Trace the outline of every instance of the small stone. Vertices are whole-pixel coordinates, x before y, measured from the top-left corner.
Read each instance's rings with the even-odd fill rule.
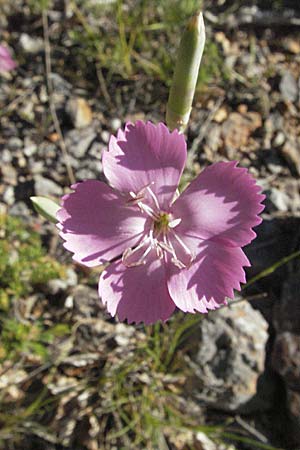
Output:
[[[19,108],[18,113],[21,118],[27,121],[32,122],[35,120],[34,106],[33,102],[29,100],[27,103],[21,104],[23,105]]]
[[[17,172],[15,168],[12,165],[8,164],[2,164],[0,168],[0,173],[2,174],[2,178],[4,182],[5,183],[14,186],[16,186],[17,182]]]
[[[12,207],[9,210],[10,215],[17,217],[21,217],[24,221],[29,222],[29,218],[31,217],[31,213],[28,207],[25,202],[21,201],[14,203]]]
[[[8,186],[5,190],[3,194],[3,198],[4,202],[8,205],[13,205],[15,201],[14,188],[12,186]]]
[[[61,292],[65,291],[67,288],[67,284],[65,280],[59,279],[51,279],[47,284],[47,291],[52,295],[56,295]]]
[[[93,128],[89,127],[81,130],[80,131],[76,129],[72,130],[68,132],[65,139],[66,145],[72,155],[76,158],[81,158],[85,156],[90,146],[95,139],[97,135]]]
[[[266,192],[268,199],[276,210],[283,212],[287,212],[289,209],[290,200],[287,194],[284,192],[276,188],[271,188]]]
[[[128,347],[131,337],[134,335],[135,331],[134,327],[124,325],[120,323],[116,325],[115,330],[115,337],[114,337],[118,345],[122,347]]]
[[[100,162],[102,153],[103,146],[98,142],[94,142],[91,146],[88,153],[89,153],[89,155],[99,160]]]
[[[45,85],[42,85],[40,89],[39,96],[39,100],[40,98],[41,103],[45,103],[48,102],[49,99],[46,87]]]
[[[108,143],[110,138],[110,134],[107,130],[103,130],[101,133],[101,137],[102,141],[106,144]]]
[[[0,203],[0,215],[5,215],[7,212],[7,205],[1,202]],[[0,232],[0,239],[1,237],[1,230]]]
[[[76,286],[78,282],[78,277],[75,271],[70,267],[66,270],[66,281],[68,286]]]
[[[197,432],[195,438],[194,446],[191,448],[194,448],[198,450],[237,450],[233,445],[217,442],[212,441],[205,433],[201,432]],[[188,447],[184,446],[183,445],[182,450],[187,448]]]
[[[222,107],[218,109],[218,110],[215,114],[213,118],[214,121],[218,123],[222,123],[223,122],[227,119],[228,115],[227,110],[225,107]]]
[[[19,40],[21,47],[25,53],[36,54],[43,50],[44,48],[44,43],[42,38],[36,37],[32,37],[25,33],[22,33]]]
[[[211,152],[216,152],[219,148],[221,144],[221,127],[215,124],[211,123],[208,128],[206,136],[206,143],[208,147],[213,151]]]
[[[300,146],[296,141],[292,141],[290,140],[286,142],[281,151],[283,156],[289,164],[290,164],[294,171],[296,171],[299,176],[300,174]]]
[[[65,303],[65,307],[68,309],[73,309],[74,304],[72,295],[70,295],[66,298]]]
[[[22,155],[24,154],[22,154],[18,156],[17,163],[20,168],[25,168],[27,164],[26,158]]]
[[[288,37],[284,39],[283,44],[285,49],[292,53],[296,55],[300,54],[300,44],[298,40],[291,38]]]
[[[67,93],[68,95],[71,89],[72,89],[72,85],[60,75],[56,73],[51,72],[50,77],[50,79],[53,85],[53,89],[58,92],[63,93]]]
[[[199,384],[194,392],[197,399],[203,396],[208,404],[218,409],[228,411],[247,410],[247,412],[266,407],[268,402],[257,390],[257,383],[264,370],[265,352],[265,347],[268,337],[268,325],[259,311],[253,309],[247,300],[208,314],[199,324],[199,331],[192,336],[198,342],[193,354],[192,359],[195,366],[195,379]]]
[[[112,118],[110,124],[113,132],[117,131],[120,127],[121,129],[122,124],[121,120],[118,118]]]
[[[24,152],[25,156],[29,157],[34,155],[36,153],[37,149],[37,145],[33,143],[31,144],[30,144],[25,147],[24,148]]]
[[[91,124],[92,120],[92,111],[87,101],[83,98],[74,97],[69,99],[66,106],[66,110],[70,117],[75,128],[82,128],[86,127]]]
[[[31,174],[35,175],[36,174],[41,174],[44,170],[44,163],[41,161],[35,161],[34,159],[30,158],[28,162],[29,169]]]
[[[279,131],[275,136],[273,143],[274,146],[276,147],[280,147],[284,144],[285,140],[285,134],[283,132]]]
[[[99,297],[97,291],[93,288],[86,286],[82,285],[78,285],[74,288],[73,295],[73,299],[74,309],[77,316],[81,317],[99,317],[103,308],[100,301],[99,302]]]
[[[77,171],[76,172],[76,179],[80,181],[89,179],[93,179],[95,177],[95,173],[94,171],[89,169],[90,168],[83,168]]]
[[[279,87],[281,93],[284,100],[287,101],[293,102],[297,100],[298,96],[298,88],[296,80],[293,75],[290,71],[286,71],[283,75],[281,79]]]
[[[46,196],[51,195],[56,196],[60,196],[64,193],[61,187],[53,181],[49,179],[43,177],[37,174],[34,178],[35,195]]]
[[[11,152],[7,149],[3,149],[0,153],[0,158],[1,162],[6,163],[11,163],[13,158]]]
[[[228,149],[239,150],[244,148],[248,150],[248,142],[252,132],[253,132],[262,125],[262,120],[260,114],[253,112],[248,112],[243,115],[239,113],[234,112],[229,115],[227,120],[223,123],[222,128],[222,133],[225,143],[225,144]]]
[[[16,137],[12,137],[8,140],[7,145],[10,150],[15,150],[19,149],[23,147],[23,141],[19,138]]]

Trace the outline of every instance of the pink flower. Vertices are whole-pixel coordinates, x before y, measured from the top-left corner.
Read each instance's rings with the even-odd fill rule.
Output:
[[[5,46],[1,45],[0,46],[0,72],[3,72],[10,71],[16,68],[17,65],[15,61],[13,60],[9,51]]]
[[[214,164],[204,170],[179,197],[177,188],[186,160],[187,153],[185,139],[176,130],[171,133],[163,123],[156,125],[139,121],[135,125],[129,124],[110,139],[109,148],[103,155],[103,166],[105,175],[111,186],[96,180],[87,180],[72,186],[74,192],[63,197],[62,207],[57,215],[65,248],[74,253],[73,260],[90,267],[111,262],[102,273],[99,282],[99,294],[111,315],[117,314],[120,320],[148,324],[169,318],[176,306],[184,312],[206,312],[226,304],[226,297],[233,298],[233,289],[240,289],[240,283],[246,281],[243,266],[250,266],[249,262],[241,248],[252,241],[256,235],[252,229],[262,221],[257,215],[265,208],[260,203],[264,198],[254,180],[245,169],[236,167],[237,162],[222,162]]]

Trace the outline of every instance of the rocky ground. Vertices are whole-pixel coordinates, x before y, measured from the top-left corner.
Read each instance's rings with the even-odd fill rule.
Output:
[[[166,342],[157,332],[120,324],[108,316],[99,302],[96,289],[96,276],[71,263],[59,240],[54,226],[46,223],[33,212],[29,197],[33,195],[61,196],[73,180],[95,178],[102,179],[101,154],[110,137],[125,121],[138,119],[163,120],[168,88],[159,77],[145,73],[128,77],[96,71],[96,61],[87,55],[83,70],[73,57],[79,47],[71,41],[65,30],[78,22],[78,16],[55,3],[49,10],[50,61],[41,13],[22,1],[13,6],[0,3],[4,13],[0,19],[0,38],[11,46],[19,65],[13,73],[1,75],[0,84],[0,213],[20,218],[24,226],[32,227],[40,234],[47,253],[65,266],[65,274],[33,289],[26,298],[14,299],[14,311],[22,323],[29,325],[41,320],[47,328],[59,323],[66,325],[63,335],[57,335],[47,346],[47,359],[30,351],[22,351],[20,361],[2,357],[0,385],[2,389],[0,420],[4,430],[0,437],[4,449],[86,449],[90,450],[119,448],[232,449],[280,448],[297,450],[300,446],[300,264],[299,259],[282,260],[300,249],[300,8],[292,2],[266,2],[264,11],[253,3],[247,7],[231,2],[207,2],[206,19],[208,39],[216,51],[212,76],[200,85],[187,134],[189,154],[185,180],[189,180],[205,166],[219,160],[237,160],[256,177],[266,196],[263,224],[257,229],[258,239],[245,250],[253,264],[247,275],[249,279],[272,267],[264,277],[245,288],[232,307],[213,312],[201,320],[191,318],[190,333],[186,333],[183,317],[179,314],[168,330],[160,330],[171,339],[178,328],[185,340],[174,344],[178,353],[168,353]],[[156,443],[142,433],[152,407],[159,422],[165,420],[170,395],[172,408],[179,412],[184,426],[172,421],[164,426]],[[152,349],[162,348],[157,362],[153,355],[145,358],[145,348]],[[127,395],[133,405],[124,407],[117,401]],[[154,410],[159,398],[163,398],[162,409]],[[140,398],[152,398],[147,408]]]

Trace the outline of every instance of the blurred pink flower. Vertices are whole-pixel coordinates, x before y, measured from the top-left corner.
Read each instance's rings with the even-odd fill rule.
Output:
[[[17,64],[16,63],[12,58],[10,52],[5,46],[1,45],[0,46],[0,72],[5,72],[10,71],[16,68]]]
[[[103,166],[105,175],[111,186],[96,180],[87,180],[71,186],[74,192],[63,197],[62,206],[57,215],[65,248],[74,253],[73,260],[90,267],[111,262],[102,273],[99,282],[99,294],[111,315],[117,314],[120,320],[149,324],[169,318],[176,306],[184,312],[206,312],[227,303],[225,297],[234,298],[233,288],[240,290],[240,283],[246,281],[243,266],[251,266],[241,248],[252,241],[256,235],[252,229],[262,221],[257,215],[265,208],[260,203],[264,198],[254,180],[245,169],[236,167],[237,162],[220,162],[207,167],[179,196],[177,188],[186,160],[187,153],[184,136],[175,131],[171,133],[163,123],[156,125],[139,121],[135,125],[129,124],[110,139],[109,148],[103,155]]]

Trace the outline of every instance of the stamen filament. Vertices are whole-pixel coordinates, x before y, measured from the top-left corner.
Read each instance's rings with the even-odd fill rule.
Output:
[[[178,242],[186,252],[188,255],[192,256],[192,254],[190,250],[178,235],[172,230],[171,231],[172,234]]]
[[[159,212],[160,208],[160,207],[157,197],[149,186],[149,184],[146,188],[150,194],[153,199],[156,206]]]

